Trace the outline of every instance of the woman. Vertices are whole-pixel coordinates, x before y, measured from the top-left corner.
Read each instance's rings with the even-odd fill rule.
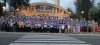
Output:
[[[88,33],[89,29],[89,25],[87,24],[86,30]]]
[[[3,21],[1,24],[1,31],[4,31],[5,25],[5,23]]]
[[[90,29],[91,25],[89,23],[89,31],[87,32],[91,32],[91,27]]]
[[[61,30],[63,34],[64,32],[65,27],[64,22],[61,27]]]
[[[78,31],[78,27],[79,26],[75,25],[75,32],[77,35]]]
[[[9,33],[10,26],[8,21],[7,24],[7,30]]]
[[[70,28],[70,32],[72,35],[73,31],[73,25],[71,25]]]
[[[82,32],[82,24],[80,24],[80,32]]]
[[[43,23],[41,23],[42,34],[44,30],[43,26],[44,27]]]
[[[7,29],[7,22],[5,22],[5,31],[8,32]]]
[[[61,25],[59,23],[59,33],[61,33]]]
[[[34,31],[37,32],[39,31],[37,31],[38,29],[37,30],[38,27],[37,23],[35,23],[35,26]]]
[[[35,25],[33,24],[32,28],[31,26],[31,30],[33,33]]]
[[[70,25],[68,23],[68,34],[70,30]]]
[[[95,25],[95,32],[98,32],[98,27],[99,26]]]
[[[78,23],[78,32],[80,32],[80,23]]]
[[[21,20],[18,25],[19,25],[19,29],[18,32],[21,32],[21,25],[22,27]]]
[[[73,25],[73,33],[75,33],[75,25]]]

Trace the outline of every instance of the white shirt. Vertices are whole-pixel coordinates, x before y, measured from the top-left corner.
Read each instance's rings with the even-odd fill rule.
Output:
[[[38,24],[38,27],[41,27],[41,24]]]
[[[63,30],[65,26],[64,25],[60,26],[62,27]]]
[[[47,25],[44,25],[44,27],[47,27]]]
[[[13,27],[13,23],[11,21],[10,26]]]
[[[68,25],[68,28],[70,28],[70,25]]]

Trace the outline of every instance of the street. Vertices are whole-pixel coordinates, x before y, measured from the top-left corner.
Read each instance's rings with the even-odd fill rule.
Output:
[[[100,45],[100,37],[98,36],[95,37],[95,38],[92,36],[77,36],[63,35],[34,35],[30,34],[29,36],[29,34],[23,35],[25,34],[22,34],[18,35],[20,34],[15,34],[14,36],[11,34],[0,34],[0,45]]]

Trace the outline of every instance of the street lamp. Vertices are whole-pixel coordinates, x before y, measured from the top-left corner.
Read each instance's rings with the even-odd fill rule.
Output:
[[[5,16],[5,6],[1,7],[3,8],[3,16]]]
[[[82,13],[82,17],[84,13],[84,12],[85,11],[80,12]],[[85,17],[84,20],[85,22]]]
[[[19,9],[17,9],[17,19],[18,17],[18,13]]]
[[[84,11],[80,12],[82,13],[81,18],[83,20],[82,16],[83,16]]]

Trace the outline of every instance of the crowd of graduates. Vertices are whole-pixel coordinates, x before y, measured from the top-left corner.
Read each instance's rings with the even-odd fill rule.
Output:
[[[37,15],[30,15],[32,16],[28,15],[24,15],[12,16],[12,15],[8,17],[2,17],[4,16],[0,17],[0,30],[2,31],[11,32],[15,31],[13,32],[38,32],[47,33],[45,32],[54,33],[62,33],[66,32],[67,33],[72,33],[87,32],[95,32],[93,31],[98,32],[98,26],[99,25],[95,24],[94,20],[87,20],[89,21],[85,20],[87,21],[82,20],[74,19],[63,17],[64,18],[52,16]]]

